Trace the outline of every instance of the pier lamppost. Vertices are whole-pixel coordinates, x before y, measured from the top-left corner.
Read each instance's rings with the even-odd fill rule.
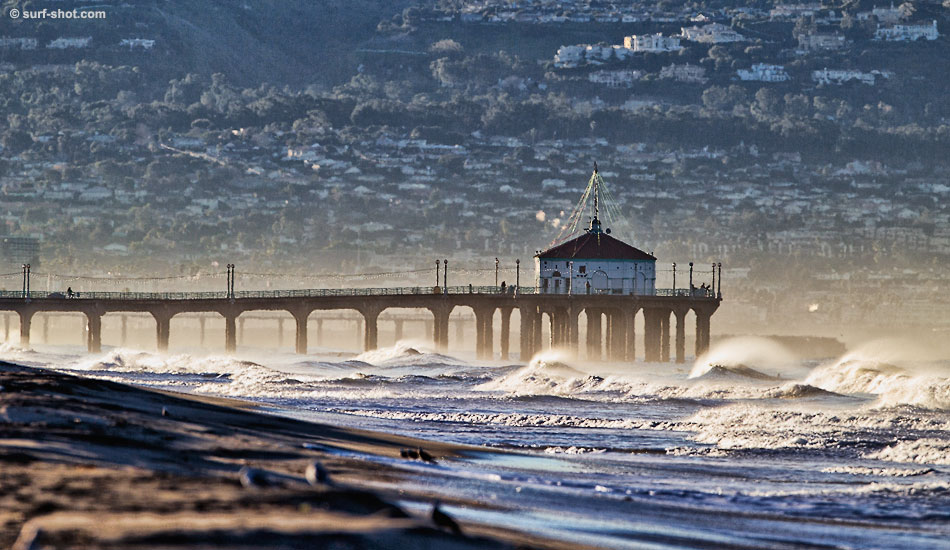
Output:
[[[716,286],[716,265],[714,262],[712,265],[712,284],[710,285],[710,289],[709,294],[714,294],[714,290]]]
[[[496,288],[498,286],[499,270],[499,260],[496,256],[495,261],[495,284]]]
[[[694,264],[691,260],[691,262],[689,262],[689,288],[690,296],[692,297],[693,290],[694,286],[693,281],[693,268]]]
[[[234,299],[234,279],[235,275],[234,271],[235,267],[235,264],[228,263],[227,266],[227,290],[226,294],[228,299]]]
[[[436,270],[436,283],[435,287],[437,288],[439,287],[440,277],[440,262],[437,258],[437,260],[435,260]]]
[[[520,290],[520,259],[516,259],[516,283],[515,287],[516,293]]]
[[[718,277],[717,294],[717,298],[721,300],[721,282],[722,278],[721,271],[721,262],[717,262]]]
[[[674,261],[672,264],[672,282],[673,296],[676,296],[676,265],[677,265]]]
[[[22,264],[22,270],[23,276],[22,289],[23,297],[29,301],[30,286],[30,282],[31,264]]]
[[[448,260],[444,258],[443,263],[443,293],[447,293],[447,266]]]

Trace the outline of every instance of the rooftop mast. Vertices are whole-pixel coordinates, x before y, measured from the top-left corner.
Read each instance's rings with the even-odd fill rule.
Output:
[[[594,202],[593,200],[593,216],[588,233],[600,234],[602,232],[601,225],[599,218],[599,205],[600,183],[600,178],[596,161],[595,160],[593,174],[591,178],[591,184],[593,187]]]

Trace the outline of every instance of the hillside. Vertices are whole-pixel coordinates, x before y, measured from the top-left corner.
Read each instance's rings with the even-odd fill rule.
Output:
[[[372,39],[378,22],[400,12],[409,0],[332,0],[316,2],[301,0],[248,0],[224,3],[207,0],[146,0],[133,3],[115,3],[43,2],[9,1],[4,4],[4,16],[0,22],[0,37],[35,37],[41,47],[28,51],[0,47],[0,61],[15,64],[72,64],[82,59],[113,65],[137,65],[161,83],[188,73],[204,74],[221,73],[237,84],[253,87],[262,83],[301,86],[315,84],[321,86],[348,78],[358,65],[355,50]],[[42,20],[12,19],[5,15],[14,7],[21,10],[70,9],[83,6],[107,11],[105,20]],[[43,46],[56,38],[88,37],[92,39],[87,47],[52,50]],[[130,37],[155,41],[151,48],[121,47],[119,42]]]

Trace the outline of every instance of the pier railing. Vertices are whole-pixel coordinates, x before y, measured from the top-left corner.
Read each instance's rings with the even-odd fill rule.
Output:
[[[567,295],[563,292],[559,293],[546,292],[536,287],[523,287],[471,286],[430,287],[396,287],[329,289],[267,290],[235,291],[231,297],[226,291],[188,292],[77,292],[70,296],[62,292],[32,291],[28,293],[28,299],[99,300],[181,301],[186,300],[294,298],[426,295],[463,295],[467,294],[490,295],[537,295],[542,294]],[[656,289],[652,296],[663,297],[696,298],[715,298],[711,289],[696,288],[691,291],[687,289]],[[27,299],[27,294],[22,291],[0,290],[0,299]],[[577,292],[573,295],[608,295],[627,296],[635,294],[630,292],[602,291],[588,291]],[[644,294],[637,294],[643,296],[651,296]]]

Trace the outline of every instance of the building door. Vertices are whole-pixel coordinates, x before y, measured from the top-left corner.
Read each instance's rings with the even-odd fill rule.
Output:
[[[591,278],[590,281],[593,292],[600,292],[608,290],[608,277],[606,273],[602,270],[598,270],[591,274]]]

